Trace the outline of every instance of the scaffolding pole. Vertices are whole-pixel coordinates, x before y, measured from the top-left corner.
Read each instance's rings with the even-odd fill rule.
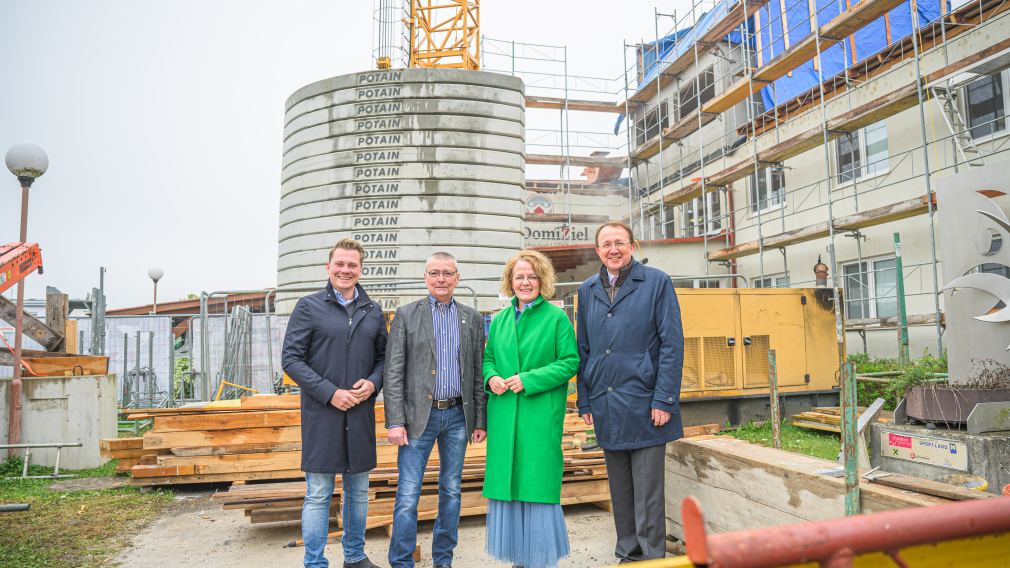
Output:
[[[920,55],[918,40],[919,31],[918,16],[914,1],[910,2],[909,6],[911,21],[918,114],[920,119],[920,130],[925,173],[926,198],[929,220],[934,307],[937,350],[936,356],[943,358],[943,350],[942,331],[939,295],[939,282],[937,266],[935,225],[935,211],[931,181],[931,177],[924,107],[923,78],[920,67]],[[980,10],[979,19],[981,24],[983,15]]]
[[[627,150],[626,154],[628,173],[628,186],[629,226],[633,226],[634,210],[634,202],[633,195],[636,173],[633,169],[631,159],[632,137],[631,139],[632,117],[630,111],[630,97],[628,89],[628,70],[627,53],[628,45],[625,39],[623,42],[624,47],[623,51],[624,61],[624,89],[625,123],[625,130],[627,134]]]
[[[844,334],[842,312],[838,283],[838,264],[836,255],[833,207],[833,195],[834,177],[829,173],[827,179],[828,209],[829,255],[831,266],[833,302],[836,324],[836,335],[839,375],[842,394],[841,398],[842,414],[841,431],[846,442],[856,430],[855,415],[855,397],[848,394],[855,392],[855,377],[846,364],[844,349]],[[843,447],[845,470],[846,486],[845,515],[858,515],[861,510],[856,454],[858,447],[854,444],[845,443]],[[822,67],[817,69],[819,89],[819,100],[822,140],[826,164],[830,164],[830,158],[823,74]],[[819,59],[822,52],[821,47],[820,32],[815,34],[815,47],[816,55]]]

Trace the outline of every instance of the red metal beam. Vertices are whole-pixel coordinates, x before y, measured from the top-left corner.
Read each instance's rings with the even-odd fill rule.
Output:
[[[958,502],[926,508],[913,508],[806,523],[708,535],[705,531],[700,505],[696,498],[688,497],[683,501],[682,512],[688,557],[693,563],[715,568],[733,568],[738,567],[761,568],[820,561],[824,566],[850,566],[852,557],[865,553],[894,551],[908,547],[1010,531],[1010,497]]]

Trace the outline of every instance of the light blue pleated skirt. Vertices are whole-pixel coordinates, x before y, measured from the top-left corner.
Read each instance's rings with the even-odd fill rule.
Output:
[[[489,555],[498,560],[527,568],[554,568],[560,559],[567,557],[570,551],[563,511],[560,504],[551,504],[514,501],[502,501],[489,499],[486,520],[486,549]]]

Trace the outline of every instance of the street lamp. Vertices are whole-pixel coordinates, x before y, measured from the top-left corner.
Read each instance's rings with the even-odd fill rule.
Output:
[[[28,143],[21,143],[10,147],[5,156],[5,163],[10,172],[16,176],[20,184],[22,193],[19,242],[24,243],[27,239],[27,219],[29,190],[35,179],[46,173],[49,163],[47,154],[40,146]],[[15,346],[13,374],[10,392],[10,403],[8,444],[20,444],[21,429],[22,391],[22,340],[23,330],[24,288],[25,282],[23,278],[17,283],[17,291],[15,321]],[[12,448],[9,454],[13,454],[17,451]]]
[[[157,314],[157,286],[158,282],[164,275],[164,270],[159,267],[153,267],[148,270],[148,275],[154,283],[153,306],[152,314]]]

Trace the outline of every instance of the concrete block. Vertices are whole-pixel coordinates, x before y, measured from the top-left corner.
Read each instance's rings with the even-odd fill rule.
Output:
[[[515,215],[517,208],[516,201],[491,197],[447,196],[406,196],[391,195],[386,196],[331,200],[290,207],[283,207],[280,213],[280,226],[284,227],[289,223],[339,215],[354,215],[368,213],[378,214],[393,213],[435,213],[451,216],[473,213]]]
[[[521,122],[487,117],[456,115],[398,115],[394,116],[367,117],[339,120],[335,120],[327,124],[309,127],[293,132],[284,139],[284,149],[306,142],[352,134],[412,131],[439,131],[484,134],[485,133],[520,138],[524,138],[524,128]]]
[[[106,461],[100,456],[99,440],[103,438],[115,438],[117,434],[116,375],[95,376],[35,377],[23,378],[23,405],[21,425],[22,443],[82,442],[82,448],[63,448],[60,460],[61,469],[84,469],[97,467]],[[0,381],[0,443],[8,444],[8,431],[11,379],[5,378]],[[56,449],[32,449],[32,464],[54,466]],[[23,455],[22,449],[17,455]]]
[[[989,484],[988,492],[998,494],[1002,487],[1010,483],[1010,431],[979,434],[970,434],[964,430],[932,429],[919,425],[881,424],[872,424],[871,447],[871,464],[886,471],[910,475],[938,481],[942,481],[945,476],[958,473],[967,473],[981,477],[987,480]],[[964,472],[954,469],[888,456],[881,453],[881,435],[892,434],[935,439],[958,444],[958,450],[966,452],[968,472]]]
[[[514,252],[522,247],[522,235],[518,223],[513,229],[496,231],[486,229],[465,231],[452,229],[421,227],[411,228],[369,228],[297,235],[279,241],[279,255],[284,255],[299,251],[330,248],[342,238],[351,237],[371,246],[398,244],[410,244],[418,246],[429,246],[434,250],[449,249],[458,251],[462,248],[492,251],[510,250]],[[493,261],[498,262],[499,256],[494,256]],[[509,256],[505,255],[501,262]]]
[[[387,164],[397,165],[407,163],[432,163],[443,164],[448,163],[481,165],[511,168],[522,171],[525,165],[523,154],[487,149],[438,147],[400,146],[374,149],[362,149],[351,151],[341,151],[305,157],[284,165],[282,172],[282,183],[293,177],[307,173],[347,167],[373,166]]]
[[[510,184],[521,187],[524,182],[524,172],[520,169],[495,166],[448,163],[404,163],[369,166],[365,165],[336,168],[323,171],[310,172],[289,178],[282,183],[282,197],[299,190],[328,184],[407,179],[450,179],[492,182]]]
[[[338,136],[331,136],[294,145],[285,144],[283,167],[302,158],[337,152],[372,150],[393,147],[440,147],[490,149],[522,155],[525,151],[525,144],[521,138],[487,133],[475,133],[437,130],[400,131],[374,133],[364,132],[354,132]]]
[[[393,181],[361,182],[324,185],[305,189],[285,196],[281,204],[281,212],[300,205],[338,199],[392,196],[414,196],[426,199],[425,203],[431,205],[424,210],[436,210],[439,200],[445,197],[483,197],[507,200],[513,208],[521,207],[520,195],[521,189],[519,185],[487,182],[483,181],[479,183],[469,180],[401,179]],[[515,209],[514,215],[519,213],[520,209]]]
[[[363,100],[350,103],[335,105],[319,111],[319,116],[309,117],[302,121],[303,125],[295,125],[291,130],[299,130],[302,126],[310,127],[316,124],[324,124],[332,121],[353,118],[423,114],[450,116],[457,115],[481,116],[523,123],[523,107],[493,102],[467,99],[408,99],[395,99]]]
[[[291,109],[300,102],[326,93],[359,86],[374,86],[390,84],[425,83],[437,84],[442,83],[476,86],[481,87],[493,87],[523,93],[523,84],[520,78],[496,73],[450,69],[427,69],[416,68],[380,71],[367,71],[334,77],[316,82],[301,88],[291,95],[286,102],[286,109]]]
[[[469,99],[523,108],[525,102],[523,94],[519,91],[476,85],[471,85],[440,83],[402,83],[346,88],[303,100],[285,112],[285,136],[289,129],[297,129],[304,126],[324,123],[329,120],[329,109],[335,106],[356,103],[362,101],[420,99]]]

